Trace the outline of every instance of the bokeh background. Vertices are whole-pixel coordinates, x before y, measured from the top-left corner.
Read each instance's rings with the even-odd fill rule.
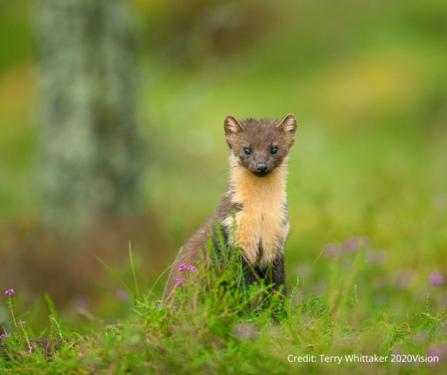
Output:
[[[387,305],[393,312],[404,313],[428,304],[433,308],[443,308],[447,300],[444,282],[447,271],[447,2],[434,0],[294,1],[119,0],[91,2],[98,8],[81,13],[88,1],[70,0],[65,11],[53,1],[0,1],[0,284],[4,289],[15,288],[19,309],[35,329],[45,326],[47,311],[42,294],[47,291],[69,324],[95,320],[125,318],[133,304],[133,298],[109,269],[134,288],[128,248],[130,239],[140,291],[160,299],[165,277],[154,283],[172,262],[181,244],[213,213],[228,181],[227,152],[223,131],[224,116],[281,118],[294,112],[299,124],[289,168],[288,191],[291,229],[286,249],[286,282],[295,284],[298,276],[303,296],[314,294],[330,305],[336,289],[354,288],[364,313]],[[84,175],[76,160],[96,166]],[[101,43],[102,33],[108,33],[107,48],[96,48]],[[109,191],[120,185],[123,200]],[[70,131],[60,138],[61,131],[72,120]],[[119,167],[108,169],[116,158]],[[78,89],[70,102],[70,89]],[[111,91],[113,98],[101,102]],[[0,319],[7,319],[0,306]]]

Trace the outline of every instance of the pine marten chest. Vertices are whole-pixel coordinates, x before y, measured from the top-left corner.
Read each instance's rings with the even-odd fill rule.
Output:
[[[185,265],[193,265],[200,260],[207,249],[211,234],[213,242],[216,243],[215,225],[217,220],[228,243],[242,249],[242,258],[255,267],[244,267],[244,284],[247,289],[262,278],[266,279],[268,284],[272,283],[274,290],[285,294],[284,249],[289,229],[288,212],[286,201],[286,180],[289,151],[295,140],[297,124],[294,114],[289,114],[280,121],[272,119],[247,119],[240,121],[232,116],[226,116],[224,124],[225,138],[230,150],[230,180],[229,187],[212,217],[182,247],[169,278],[165,294],[167,301],[171,298],[172,294],[181,284]],[[271,267],[269,273],[264,272],[267,267]]]
[[[242,248],[243,254],[251,264],[258,263],[263,266],[275,260],[277,256],[283,253],[285,242],[289,231],[288,214],[286,202],[285,184],[286,168],[279,168],[269,175],[261,179],[241,168],[236,166],[233,170],[232,202],[241,208],[235,213],[236,229],[232,239],[235,245]],[[233,222],[233,216],[226,220],[228,224]]]

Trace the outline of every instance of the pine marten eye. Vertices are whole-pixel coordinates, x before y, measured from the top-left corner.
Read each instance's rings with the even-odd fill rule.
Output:
[[[251,154],[251,150],[249,148],[245,148],[244,151],[246,155],[250,155]]]
[[[278,151],[277,147],[275,147],[271,149],[271,154],[277,154]]]

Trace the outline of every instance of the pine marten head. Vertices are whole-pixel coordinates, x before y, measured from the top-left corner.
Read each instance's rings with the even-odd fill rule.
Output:
[[[283,163],[287,159],[290,148],[294,141],[297,127],[295,115],[289,114],[281,121],[266,119],[257,120],[253,119],[246,119],[239,122],[234,116],[227,116],[224,123],[224,127],[226,140],[230,148],[230,151],[239,164],[258,177],[263,177],[269,174]]]

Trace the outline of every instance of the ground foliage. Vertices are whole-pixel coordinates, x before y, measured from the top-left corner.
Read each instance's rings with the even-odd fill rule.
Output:
[[[210,242],[207,252],[197,266],[186,265],[169,304],[153,297],[151,293],[139,300],[137,283],[134,290],[135,302],[132,315],[118,323],[104,322],[92,323],[77,331],[69,328],[60,318],[49,295],[45,296],[49,308],[48,327],[38,335],[31,334],[27,323],[15,317],[14,305],[15,291],[8,290],[5,296],[12,315],[12,326],[2,339],[0,363],[1,372],[64,374],[103,373],[218,374],[294,374],[298,371],[313,374],[341,373],[364,374],[413,373],[418,374],[441,373],[446,370],[447,349],[444,343],[447,338],[445,323],[445,311],[434,311],[429,306],[429,294],[425,309],[411,314],[395,316],[386,305],[373,311],[361,311],[359,302],[363,297],[357,294],[355,276],[362,267],[365,256],[364,248],[357,251],[355,263],[350,273],[338,278],[341,286],[332,292],[337,294],[331,301],[325,301],[319,296],[303,296],[301,281],[297,279],[289,296],[284,296],[261,280],[247,291],[244,286],[244,271],[241,265],[239,248],[227,249],[221,241],[217,253]],[[440,363],[421,363],[413,357],[405,363],[391,363],[391,355],[404,355],[437,356]],[[386,363],[348,361],[345,356],[354,354],[360,356],[386,356]],[[315,362],[293,362],[293,356],[315,356]],[[342,363],[326,362],[320,356],[343,356]],[[337,254],[333,259],[334,264],[339,260]]]
[[[189,2],[195,10],[185,10],[184,3],[135,0],[136,9],[151,38],[142,37],[143,51],[136,74],[141,85],[137,103],[141,116],[141,133],[148,146],[144,161],[148,160],[140,206],[148,217],[101,227],[90,244],[69,245],[46,239],[39,224],[41,208],[36,184],[35,153],[38,135],[33,108],[36,98],[31,1],[3,1],[0,16],[0,102],[0,280],[3,290],[14,288],[13,302],[16,319],[28,323],[15,326],[7,305],[8,295],[0,303],[0,323],[7,329],[2,344],[2,372],[92,373],[96,372],[173,373],[369,373],[426,374],[446,372],[445,364],[380,364],[288,363],[287,355],[392,354],[439,354],[442,362],[446,351],[445,322],[447,259],[447,136],[446,3],[439,0],[303,2],[269,2],[266,22],[259,22],[250,9],[259,13],[268,2]],[[285,252],[288,293],[295,291],[280,304],[260,310],[223,296],[221,290],[209,288],[205,303],[192,278],[177,291],[178,309],[159,303],[165,274],[153,289],[153,283],[189,236],[211,215],[228,183],[227,151],[222,128],[224,116],[281,118],[292,111],[298,119],[297,138],[291,152],[287,190],[291,228]],[[128,238],[134,245],[134,263],[141,293],[112,279],[95,254],[129,285],[135,280],[126,258]],[[219,45],[219,38],[210,39],[210,33],[237,36],[237,46]],[[59,308],[49,311],[43,296],[46,290]],[[240,36],[253,19],[258,25],[247,38]],[[128,289],[139,303],[126,299]],[[17,333],[25,328],[30,343],[23,337]],[[209,278],[199,266],[197,277]],[[112,257],[112,248],[117,248],[120,256]]]

